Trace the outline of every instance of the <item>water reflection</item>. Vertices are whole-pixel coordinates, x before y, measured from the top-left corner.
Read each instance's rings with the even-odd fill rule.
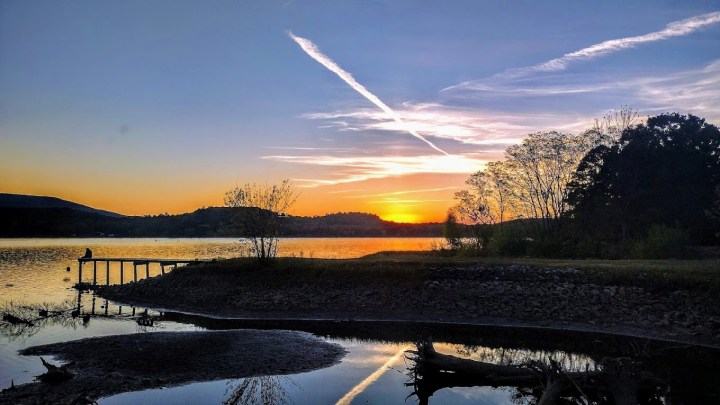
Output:
[[[0,308],[2,319],[0,323],[0,334],[12,341],[19,338],[25,338],[35,335],[44,328],[52,326],[67,328],[87,327],[93,318],[114,319],[132,319],[137,323],[136,331],[145,332],[161,328],[162,312],[153,311],[146,308],[140,311],[135,308],[114,304],[105,299],[100,299],[93,293],[78,291],[76,299],[70,299],[59,303],[47,302],[39,303],[5,302]]]
[[[37,300],[61,302],[73,295],[68,290],[78,279],[77,259],[82,256],[86,248],[90,248],[96,257],[111,257],[205,259],[238,257],[242,251],[240,241],[235,238],[176,239],[164,238],[80,238],[76,239],[0,239],[0,294],[4,300],[37,304]],[[384,250],[427,250],[439,238],[288,238],[280,240],[279,255],[286,256],[325,258],[345,258],[358,257]],[[99,284],[120,284],[120,263],[111,263],[109,273],[102,264],[98,266],[97,280]],[[83,280],[92,282],[93,273],[92,266],[84,266]],[[133,267],[126,265],[123,269],[126,282],[133,279]],[[150,269],[151,277],[162,273],[160,266],[154,265]],[[145,271],[138,273],[138,279],[145,277]],[[110,277],[106,280],[108,272]]]
[[[532,352],[513,349],[508,357],[506,350],[492,350],[488,348],[464,347],[457,349],[459,356],[437,352],[431,340],[422,340],[417,343],[417,349],[409,352],[412,363],[408,368],[409,382],[405,384],[413,390],[410,396],[416,398],[421,405],[430,403],[430,398],[440,391],[460,387],[505,387],[513,390],[512,401],[518,404],[554,404],[558,403],[578,405],[599,404],[633,404],[708,403],[720,397],[720,387],[707,388],[717,382],[720,376],[715,368],[716,353],[709,359],[680,367],[673,367],[676,361],[665,350],[640,352],[636,357],[605,357],[596,361],[590,356],[559,352]],[[695,374],[704,374],[704,378],[693,381],[686,376],[689,372]],[[688,355],[691,350],[675,354]]]
[[[293,403],[287,392],[286,386],[291,385],[300,388],[289,376],[258,376],[235,380],[228,382],[226,393],[230,392],[229,396],[223,402],[224,405],[243,405],[266,404],[282,404]]]
[[[433,403],[538,403],[547,389],[547,382],[562,380],[566,374],[600,372],[623,383],[650,373],[659,380],[654,389],[644,390],[644,401],[662,400],[668,403],[720,403],[720,372],[715,369],[720,359],[716,350],[609,335],[444,325],[418,323],[243,320],[226,322],[173,313],[161,313],[112,303],[86,292],[80,294],[68,287],[77,280],[76,266],[67,273],[66,266],[74,264],[88,245],[98,254],[110,256],[209,258],[234,255],[236,241],[232,240],[48,240],[0,241],[0,289],[4,300],[13,300],[18,319],[30,320],[33,324],[4,322],[0,326],[0,335],[8,344],[0,344],[0,388],[8,387],[11,381],[28,382],[41,371],[40,360],[17,355],[17,350],[36,345],[96,336],[160,330],[237,329],[283,329],[309,331],[349,348],[350,352],[341,364],[326,369],[284,377],[268,376],[198,383],[171,388],[130,392],[103,399],[103,403],[157,403],[182,402],[218,403],[235,399],[240,403],[258,403],[264,397],[299,404],[335,403],[352,391],[354,403],[400,403],[415,390],[415,385],[405,386],[408,381],[402,358],[388,367],[387,362],[405,346],[421,336],[435,336],[437,352],[499,365],[524,368],[544,376],[536,386],[506,388],[478,387],[476,379],[467,383],[470,387],[462,388],[456,379],[446,387],[424,374],[422,384],[439,388],[426,398]],[[303,239],[282,245],[292,249],[294,243],[298,255],[321,257],[340,257],[364,254],[387,248],[393,240],[313,240]],[[564,397],[565,403],[610,403],[613,394],[607,389],[602,397],[583,387],[584,394]],[[401,240],[409,249],[422,249],[423,240]],[[610,363],[602,359],[631,359],[633,363]]]

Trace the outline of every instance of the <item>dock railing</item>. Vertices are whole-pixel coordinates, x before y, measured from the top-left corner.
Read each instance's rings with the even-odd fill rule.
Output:
[[[106,285],[110,285],[111,275],[111,263],[119,263],[119,281],[121,285],[125,283],[124,265],[127,263],[133,265],[133,281],[138,281],[138,267],[145,266],[145,278],[150,278],[150,264],[158,264],[160,269],[160,274],[166,274],[166,267],[170,267],[170,270],[175,269],[180,265],[185,265],[197,263],[202,263],[214,261],[216,259],[178,259],[136,258],[93,257],[82,257],[78,259],[78,285],[82,285],[83,279],[83,265],[93,262],[93,279],[92,284],[97,286],[98,274],[98,262],[105,262],[105,279]]]

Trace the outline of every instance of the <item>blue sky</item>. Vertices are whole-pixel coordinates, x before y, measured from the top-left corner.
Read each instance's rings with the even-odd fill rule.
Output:
[[[125,213],[184,212],[203,205],[220,205],[225,190],[248,181],[263,182],[291,178],[304,190],[298,214],[362,210],[400,219],[403,212],[418,218],[441,218],[466,177],[487,161],[502,158],[502,150],[531,132],[546,130],[578,132],[611,109],[630,104],[644,116],[670,111],[689,112],[720,124],[720,14],[719,1],[553,2],[515,1],[281,1],[197,2],[173,1],[3,1],[0,11],[0,192],[54,195]],[[300,47],[288,33],[308,41],[402,119],[402,125]],[[411,129],[430,143],[409,134]]]

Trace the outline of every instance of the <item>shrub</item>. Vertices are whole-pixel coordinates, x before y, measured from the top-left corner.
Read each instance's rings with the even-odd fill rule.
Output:
[[[490,254],[502,256],[520,256],[525,255],[528,251],[528,247],[530,240],[519,234],[503,230],[498,230],[492,236],[488,244],[488,250]]]
[[[631,254],[634,258],[651,259],[682,258],[690,256],[689,241],[687,233],[680,229],[669,227],[665,225],[652,225],[649,230],[647,237],[643,240],[638,242],[633,246]]]

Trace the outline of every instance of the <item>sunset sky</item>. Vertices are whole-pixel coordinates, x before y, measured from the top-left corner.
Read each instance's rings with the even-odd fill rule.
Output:
[[[667,112],[692,113],[720,125],[720,1],[554,1],[412,1],[390,0],[346,1],[50,1],[0,1],[0,192],[55,196],[99,208],[132,215],[187,212],[203,206],[222,206],[224,191],[247,182],[274,182],[292,178],[302,194],[292,214],[313,215],[342,211],[367,211],[395,221],[440,221],[469,174],[483,167],[484,162],[501,159],[503,150],[529,133],[546,130],[579,132],[610,109],[630,104],[644,116]]]

